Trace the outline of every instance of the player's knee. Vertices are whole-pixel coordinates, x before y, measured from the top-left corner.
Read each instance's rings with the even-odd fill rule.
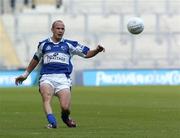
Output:
[[[69,104],[67,103],[65,103],[61,105],[62,110],[64,111],[69,110]]]
[[[46,93],[44,94],[42,94],[42,99],[44,103],[49,103],[51,101],[52,97],[52,96]]]

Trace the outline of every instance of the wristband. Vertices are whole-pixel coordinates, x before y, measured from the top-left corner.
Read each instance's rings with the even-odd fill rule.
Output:
[[[26,70],[25,71],[22,75],[23,77],[27,78],[30,73]]]

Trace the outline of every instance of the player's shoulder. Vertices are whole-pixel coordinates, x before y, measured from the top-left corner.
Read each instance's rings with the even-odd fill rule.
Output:
[[[78,41],[74,40],[67,39],[63,39],[64,42],[68,44],[71,44],[73,46],[77,46],[78,45]]]
[[[49,38],[47,38],[42,40],[38,43],[40,44],[49,42]]]
[[[45,38],[47,39],[44,39],[40,41],[39,42],[38,47],[42,46],[41,47],[46,43],[49,43],[49,38]]]

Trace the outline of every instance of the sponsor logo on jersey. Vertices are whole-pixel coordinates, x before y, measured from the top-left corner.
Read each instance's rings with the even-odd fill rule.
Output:
[[[53,63],[60,63],[69,64],[69,56],[63,53],[51,52],[53,53],[48,53],[44,55],[43,60],[44,58],[44,64]]]

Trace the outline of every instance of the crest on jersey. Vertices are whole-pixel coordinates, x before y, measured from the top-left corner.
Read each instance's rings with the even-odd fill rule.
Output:
[[[67,51],[67,47],[64,45],[62,45],[61,48],[63,51]]]
[[[52,47],[48,46],[47,45],[46,50],[51,50],[51,48]]]

